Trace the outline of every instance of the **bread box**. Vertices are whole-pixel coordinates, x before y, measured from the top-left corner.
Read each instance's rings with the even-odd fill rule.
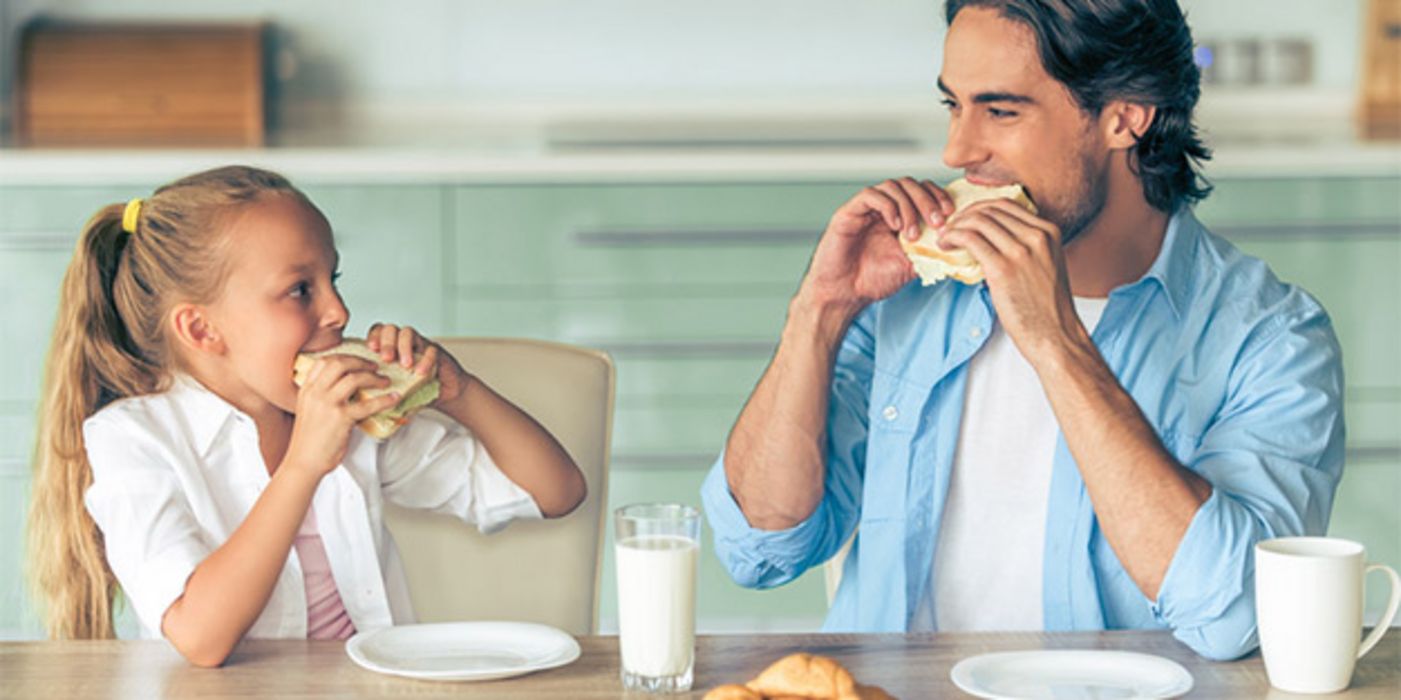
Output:
[[[1361,129],[1365,137],[1394,139],[1401,138],[1401,0],[1370,0],[1364,26],[1364,55],[1361,80],[1361,102],[1359,109]]]
[[[14,141],[21,146],[256,146],[265,143],[264,74],[264,24],[176,25],[117,25],[75,24],[41,20],[29,24],[22,32],[15,96]]]

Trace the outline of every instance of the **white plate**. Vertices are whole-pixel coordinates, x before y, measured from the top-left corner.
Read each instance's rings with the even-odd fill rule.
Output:
[[[580,656],[580,647],[575,639],[561,630],[541,624],[513,622],[455,622],[396,626],[356,634],[347,642],[346,649],[351,659],[364,668],[383,673],[427,680],[487,680],[511,677],[568,664]]]
[[[985,654],[960,661],[951,671],[951,679],[960,689],[982,698],[1041,700],[1089,700],[1171,698],[1187,693],[1193,686],[1193,679],[1186,669],[1169,659],[1141,653],[1091,650],[1044,650]]]

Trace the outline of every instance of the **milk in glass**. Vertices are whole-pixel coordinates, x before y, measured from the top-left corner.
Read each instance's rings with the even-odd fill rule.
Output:
[[[683,676],[689,678],[693,661],[696,575],[699,543],[687,537],[667,535],[644,535],[624,538],[618,541],[615,548],[619,605],[619,625],[622,665],[625,672],[649,678]]]

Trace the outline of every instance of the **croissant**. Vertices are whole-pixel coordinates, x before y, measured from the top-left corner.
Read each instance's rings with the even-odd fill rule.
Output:
[[[895,700],[880,687],[859,685],[845,668],[831,658],[804,653],[795,653],[776,661],[745,685],[727,684],[714,688],[704,696],[704,700]]]

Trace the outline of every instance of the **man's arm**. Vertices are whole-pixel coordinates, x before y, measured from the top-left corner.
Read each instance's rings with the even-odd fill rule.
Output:
[[[1178,463],[1166,450],[1131,396],[1124,390],[1081,326],[1081,337],[1055,349],[1034,363],[1068,447],[1077,464],[1101,529],[1126,571],[1149,600],[1155,599],[1178,546],[1200,506],[1211,496],[1212,488],[1209,482]]]
[[[896,236],[927,221],[936,226],[953,207],[947,195],[930,183],[904,178],[864,189],[836,211],[818,245],[799,290],[789,306],[789,313],[775,356],[740,415],[727,442],[724,463],[726,483],[750,525],[767,530],[789,529],[811,516],[823,496],[825,476],[825,433],[832,368],[839,344],[854,316],[870,302],[892,295],[915,276]]]
[[[1341,357],[1327,317],[1314,302],[1293,297],[1270,314],[1235,357],[1227,403],[1218,413],[1187,468],[1169,455],[1140,411],[1100,357],[1074,310],[1057,228],[1009,203],[978,204],[950,222],[944,241],[970,251],[983,264],[993,302],[1010,337],[1037,372],[1089,493],[1100,529],[1128,574],[1179,638],[1210,658],[1235,658],[1254,645],[1250,549],[1256,540],[1279,535],[1322,532],[1342,462]]]
[[[998,319],[1016,346],[1037,373],[1089,493],[1101,529],[1128,574],[1148,599],[1154,599],[1180,541],[1199,507],[1211,494],[1211,485],[1176,462],[1161,445],[1156,434],[1100,356],[1074,308],[1058,227],[1004,200],[976,204],[953,218],[942,240],[948,246],[965,248],[982,264]]]
[[[825,478],[825,426],[829,402],[828,392],[836,349],[856,311],[851,306],[813,300],[802,292],[790,302],[789,312],[775,356],[737,420],[726,444],[725,470],[728,487],[751,525],[764,530],[786,530],[809,518],[821,500]]]

